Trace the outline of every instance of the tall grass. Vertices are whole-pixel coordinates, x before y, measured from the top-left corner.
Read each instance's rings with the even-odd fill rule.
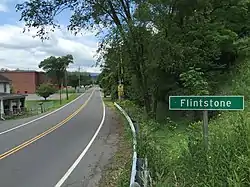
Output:
[[[190,123],[187,128],[183,128],[182,124],[177,121],[173,121],[169,118],[163,122],[159,123],[153,120],[146,119],[143,114],[142,109],[127,101],[121,104],[139,124],[140,127],[139,146],[138,150],[140,157],[146,156],[149,162],[149,166],[153,180],[153,186],[162,187],[215,187],[244,187],[250,186],[250,115],[249,111],[250,77],[250,67],[249,63],[244,63],[238,68],[233,81],[229,84],[231,87],[224,90],[229,90],[228,94],[232,94],[245,95],[245,111],[233,112],[225,112],[215,117],[209,121],[209,147],[206,151],[202,136],[202,121]]]
[[[249,150],[250,143],[249,138],[250,132],[249,128],[250,124],[247,117],[247,113],[238,112],[236,113],[227,113],[224,115],[210,123],[209,149],[205,151],[201,133],[201,123],[193,123],[188,130],[189,139],[188,142],[188,147],[184,149],[180,157],[176,163],[174,170],[176,174],[176,180],[180,186],[250,186],[250,148]]]

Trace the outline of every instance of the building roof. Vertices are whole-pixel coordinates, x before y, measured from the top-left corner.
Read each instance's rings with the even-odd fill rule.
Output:
[[[1,83],[6,82],[8,83],[12,81],[11,80],[4,76],[0,74],[0,81]]]
[[[46,73],[43,71],[29,70],[0,70],[0,73]]]
[[[0,93],[0,99],[6,100],[7,99],[15,99],[24,98],[28,95],[20,94],[14,94],[4,93]]]

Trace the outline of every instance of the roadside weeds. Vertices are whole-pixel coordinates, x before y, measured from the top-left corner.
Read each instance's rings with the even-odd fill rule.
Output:
[[[102,177],[99,183],[99,187],[118,187],[129,186],[130,173],[132,160],[132,135],[126,120],[116,109],[110,99],[105,98],[104,101],[106,106],[110,108],[114,113],[116,122],[119,127],[119,133],[118,148],[114,156],[110,159],[110,163],[107,165],[105,167],[102,174]]]

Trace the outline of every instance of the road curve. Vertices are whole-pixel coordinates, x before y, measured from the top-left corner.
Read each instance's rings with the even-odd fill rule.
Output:
[[[54,113],[44,118],[4,134],[0,134],[0,187],[52,187],[69,186],[70,179],[84,180],[84,177],[90,173],[88,165],[94,164],[96,158],[87,155],[91,155],[91,149],[95,149],[95,155],[98,154],[98,144],[92,148],[90,142],[95,140],[93,136],[98,134],[97,130],[101,130],[105,117],[105,108],[102,102],[99,89],[94,88],[87,91],[87,93],[77,100],[61,110]],[[85,159],[86,147],[90,148]],[[81,184],[80,186],[85,186]]]

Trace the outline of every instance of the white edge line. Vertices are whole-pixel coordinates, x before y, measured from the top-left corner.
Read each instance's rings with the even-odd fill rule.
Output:
[[[2,135],[17,129],[25,126],[29,124],[44,118],[56,112],[61,110],[72,103],[79,99],[83,96],[84,96],[86,92],[84,92],[84,93],[80,95],[76,98],[70,102],[55,110],[49,113],[37,118],[22,124],[9,129],[4,131],[0,132],[0,135]]]
[[[75,161],[73,164],[64,175],[58,182],[55,186],[56,187],[61,187],[63,184],[74,170],[83,158],[87,152],[94,141],[103,125],[105,118],[105,106],[103,100],[102,100],[103,110],[103,114],[101,122],[98,128],[88,144],[79,156]],[[102,99],[102,97],[100,98]]]

